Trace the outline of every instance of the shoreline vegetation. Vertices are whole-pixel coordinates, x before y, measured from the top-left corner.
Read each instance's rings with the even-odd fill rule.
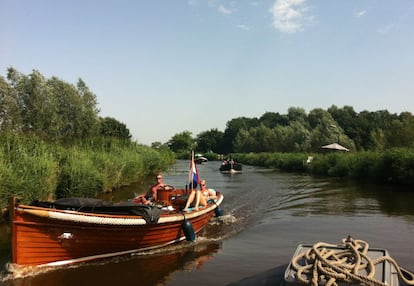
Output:
[[[333,177],[349,179],[378,184],[387,184],[399,186],[408,186],[407,190],[413,191],[414,181],[414,151],[409,148],[393,148],[388,150],[378,151],[368,151],[352,152],[330,151],[326,153],[316,153],[312,154],[304,153],[235,153],[231,156],[244,164],[265,167],[287,172],[298,172],[307,173],[311,175]]]
[[[0,138],[0,207],[3,211],[7,206],[11,196],[18,196],[23,202],[28,203],[35,200],[52,200],[59,198],[72,196],[89,197],[96,197],[100,194],[138,182],[158,172],[167,170],[176,161],[176,155],[166,147],[157,149],[129,141],[105,138],[99,138],[67,146],[56,143],[47,143],[36,137],[10,135]],[[366,182],[414,187],[414,152],[408,148],[395,148],[383,151],[337,152],[333,151],[325,153],[272,153],[268,152],[256,153],[231,153],[231,157],[244,164],[264,167],[286,172],[307,173],[311,175],[344,178]],[[211,160],[219,157],[216,153],[205,154]]]
[[[175,161],[175,156],[171,151],[165,148],[156,149],[129,141],[104,138],[97,138],[66,146],[56,143],[47,143],[36,137],[10,135],[0,137],[0,209],[3,210],[7,208],[10,197],[17,196],[25,203],[29,203],[35,200],[53,200],[57,198],[73,196],[86,197],[95,197],[101,193],[132,184],[158,172],[168,169]]]

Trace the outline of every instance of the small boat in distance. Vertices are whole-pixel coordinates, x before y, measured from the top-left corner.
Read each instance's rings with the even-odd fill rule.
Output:
[[[231,173],[229,174],[236,173],[241,173],[242,171],[242,164],[240,163],[235,162],[233,159],[228,159],[230,160],[223,160],[223,161],[219,169],[220,172],[225,173]]]
[[[195,157],[195,162],[198,164],[203,164],[208,162],[208,159],[205,157],[201,155],[203,154],[196,154]]]
[[[116,204],[112,204],[96,199],[85,199],[75,198],[58,200],[54,202],[41,202],[37,201],[29,205],[22,204],[14,197],[11,203],[12,231],[12,263],[28,266],[56,266],[77,263],[157,248],[185,240],[194,240],[196,233],[200,232],[215,214],[218,216],[220,212],[216,212],[223,200],[223,195],[217,191],[217,200],[211,201],[204,207],[186,212],[182,211],[187,200],[189,190],[183,189],[161,190],[157,191],[158,200],[155,206],[137,204],[131,201]]]

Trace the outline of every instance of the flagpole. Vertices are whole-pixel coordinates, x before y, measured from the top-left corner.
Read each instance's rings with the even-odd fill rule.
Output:
[[[196,188],[199,183],[199,176],[198,171],[195,160],[194,151],[195,150],[192,150],[191,155],[190,165],[189,176],[189,185],[191,188],[192,189]]]
[[[193,178],[194,176],[193,172],[194,156],[194,150],[191,151],[191,156],[190,171],[191,169],[190,174],[190,178],[191,178],[190,180],[191,190],[194,189],[194,182]]]

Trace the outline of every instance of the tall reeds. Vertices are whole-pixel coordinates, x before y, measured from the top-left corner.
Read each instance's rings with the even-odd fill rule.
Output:
[[[168,168],[175,160],[173,153],[167,150],[158,150],[132,142],[127,142],[119,140],[99,138],[69,146],[53,143],[47,143],[35,137],[9,135],[0,137],[0,209],[7,207],[8,201],[11,196],[18,196],[23,202],[27,203],[37,199],[44,200],[73,196],[86,197],[93,197],[102,192],[107,191],[136,182],[150,175]]]
[[[3,137],[0,139],[2,148],[0,148],[0,206],[3,208],[12,194],[18,196],[23,200],[30,200],[34,198],[46,199],[55,191],[59,176],[59,171],[58,164],[54,157],[54,152],[40,141],[36,138],[32,137],[19,138],[14,136],[9,137]]]

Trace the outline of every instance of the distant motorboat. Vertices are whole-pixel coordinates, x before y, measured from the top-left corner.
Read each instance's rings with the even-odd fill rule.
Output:
[[[203,164],[208,162],[208,159],[200,154],[196,154],[195,157],[195,162],[198,164]]]
[[[226,160],[222,162],[222,164],[219,169],[221,173],[241,173],[242,171],[242,164],[234,161],[232,160]]]

